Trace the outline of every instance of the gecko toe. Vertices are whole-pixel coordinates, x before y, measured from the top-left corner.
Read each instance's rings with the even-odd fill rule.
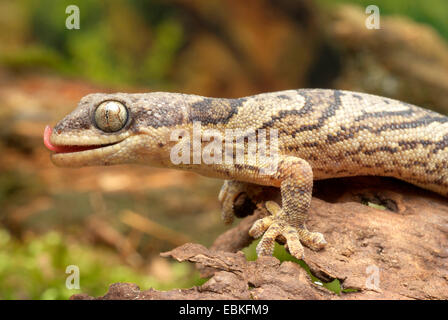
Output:
[[[237,193],[234,189],[229,181],[225,181],[219,193],[218,198],[221,203],[222,210],[221,211],[221,217],[224,222],[224,223],[229,224],[233,222],[234,216],[234,207],[233,209],[235,198],[236,198],[238,194]]]
[[[301,239],[296,229],[291,226],[287,226],[286,230],[283,233],[283,235],[286,239],[286,244],[285,246],[289,251],[291,255],[298,259],[303,259],[304,257],[304,251],[303,247],[301,243]]]
[[[258,256],[262,256],[271,255],[273,254],[276,238],[281,234],[282,230],[281,226],[276,223],[272,223],[269,227],[258,244],[256,250]]]
[[[272,225],[273,221],[273,217],[272,216],[268,216],[258,220],[254,223],[249,231],[249,235],[253,237],[254,238],[258,238],[263,235],[264,232]]]
[[[316,232],[311,232],[305,228],[298,228],[298,233],[300,237],[301,242],[306,246],[315,251],[317,251],[323,249],[327,243],[322,233]]]
[[[258,220],[255,222],[249,231],[249,235],[255,238],[262,237],[257,247],[257,255],[272,255],[276,239],[283,237],[286,241],[285,247],[288,249],[292,256],[298,259],[304,259],[304,250],[302,244],[316,251],[322,249],[327,243],[321,233],[315,232],[310,232],[304,225],[297,227],[294,226],[285,221],[285,217],[281,208],[278,204],[272,201],[268,201],[265,205],[271,215]]]

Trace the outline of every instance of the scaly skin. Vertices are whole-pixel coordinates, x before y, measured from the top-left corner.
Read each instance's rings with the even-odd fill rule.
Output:
[[[322,248],[326,242],[321,234],[308,231],[305,225],[311,198],[313,180],[338,177],[373,175],[394,177],[443,195],[448,196],[448,118],[437,113],[395,100],[371,95],[346,91],[319,89],[301,89],[262,94],[238,99],[205,98],[200,96],[161,92],[142,94],[94,94],[84,97],[74,111],[57,124],[46,145],[56,151],[51,158],[55,165],[71,167],[136,163],[193,171],[206,176],[227,179],[219,196],[223,208],[223,219],[231,222],[233,215],[233,202],[238,194],[246,191],[253,184],[280,188],[282,199],[282,208],[271,201],[265,204],[272,215],[256,221],[249,233],[255,237],[263,236],[257,248],[258,255],[271,255],[276,237],[284,237],[291,253],[299,259],[303,257],[302,243],[315,250]],[[203,129],[216,129],[224,135],[224,129],[243,129],[253,133],[258,129],[278,129],[279,160],[274,167],[269,160],[258,160],[254,163],[186,164],[173,165],[169,154],[178,141],[170,141],[170,135],[174,129],[182,129],[192,136],[194,121],[200,121]],[[103,132],[95,123],[95,110],[100,103],[109,100],[121,102],[128,110],[129,115],[123,128],[115,132]],[[262,168],[275,168],[270,174],[262,173]],[[66,146],[87,146],[88,150],[78,147],[70,149]],[[246,150],[247,146],[240,143],[237,147]],[[206,146],[210,142],[202,141],[202,147]]]

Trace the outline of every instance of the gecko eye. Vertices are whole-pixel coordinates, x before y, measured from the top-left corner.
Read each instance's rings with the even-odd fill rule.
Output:
[[[124,127],[127,121],[128,117],[128,112],[126,107],[122,103],[115,101],[105,101],[100,104],[95,111],[95,122],[98,128],[106,132],[114,132],[118,131]]]

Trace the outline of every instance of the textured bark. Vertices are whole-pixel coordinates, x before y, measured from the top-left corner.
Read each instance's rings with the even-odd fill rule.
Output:
[[[266,213],[259,208],[254,215],[244,218],[239,225],[219,237],[210,250],[198,244],[186,244],[162,255],[181,261],[188,261],[198,264],[204,275],[212,277],[200,287],[162,292],[154,290],[141,291],[135,284],[114,284],[102,299],[448,299],[448,202],[441,197],[392,179],[360,177],[317,182],[307,228],[324,233],[328,243],[327,247],[317,253],[305,248],[305,261],[315,276],[326,282],[339,279],[344,289],[355,289],[356,291],[337,295],[313,283],[305,270],[295,263],[287,261],[280,263],[275,257],[261,257],[256,261],[246,261],[245,256],[238,250],[247,245],[246,234],[255,218]],[[375,203],[387,208],[382,210],[358,202]],[[277,198],[277,191],[269,191],[269,199]],[[91,299],[85,295],[75,295],[71,299]],[[375,283],[372,278],[378,270],[379,281]]]

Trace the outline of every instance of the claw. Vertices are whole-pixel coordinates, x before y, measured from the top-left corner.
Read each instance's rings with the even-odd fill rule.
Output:
[[[283,210],[275,201],[267,201],[265,204],[266,208],[271,214],[271,215],[258,220],[255,222],[249,231],[249,235],[255,238],[262,237],[256,249],[258,255],[272,255],[277,237],[283,237],[287,240],[285,246],[294,257],[298,259],[304,259],[304,249],[302,245],[303,244],[313,250],[320,250],[325,246],[326,242],[323,235],[320,233],[308,231],[305,226],[296,228],[282,219],[283,215]]]

